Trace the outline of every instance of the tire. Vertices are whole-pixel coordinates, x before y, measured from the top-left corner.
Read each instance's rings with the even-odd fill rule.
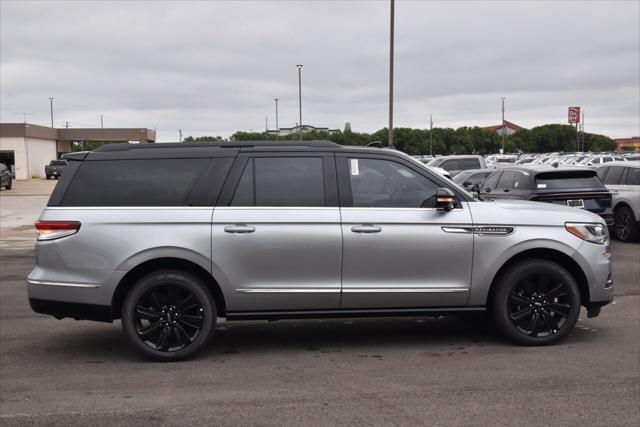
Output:
[[[165,362],[184,360],[192,356],[210,341],[214,331],[217,313],[215,304],[210,292],[202,282],[194,276],[186,272],[177,270],[161,270],[149,274],[138,281],[130,290],[124,300],[122,311],[122,324],[125,335],[134,348],[150,360]]]
[[[628,206],[624,205],[615,210],[614,221],[614,226],[613,228],[616,238],[621,241],[626,242],[638,241],[640,238],[640,225],[637,221],[631,209]]]
[[[5,190],[11,190],[12,188],[12,181],[13,180],[9,179],[8,183],[5,187]]]
[[[46,180],[50,180],[50,176],[48,175],[46,175]]]
[[[495,284],[496,288],[491,293],[490,307],[491,315],[497,328],[507,339],[522,345],[534,346],[555,344],[565,338],[575,326],[580,313],[581,300],[579,289],[574,279],[567,270],[554,262],[538,259],[533,259],[517,263],[500,275]]]

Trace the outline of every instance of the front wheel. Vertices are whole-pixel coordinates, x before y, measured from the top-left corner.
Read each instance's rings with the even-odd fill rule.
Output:
[[[566,269],[551,261],[535,259],[521,262],[508,269],[498,280],[490,302],[491,314],[496,325],[503,335],[514,342],[524,345],[548,345],[557,343],[567,336],[577,322],[580,311],[580,294],[576,282]]]
[[[136,283],[126,296],[122,311],[122,324],[125,335],[134,347],[148,358],[157,361],[176,361],[188,358],[204,347],[210,340],[213,334],[216,318],[216,309],[210,292],[200,280],[186,272],[174,270],[163,270],[149,274]]]

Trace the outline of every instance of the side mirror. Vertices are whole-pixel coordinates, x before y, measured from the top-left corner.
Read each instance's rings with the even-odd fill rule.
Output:
[[[455,205],[455,195],[450,189],[446,188],[438,188],[436,191],[436,208],[439,210],[449,211],[453,209]]]

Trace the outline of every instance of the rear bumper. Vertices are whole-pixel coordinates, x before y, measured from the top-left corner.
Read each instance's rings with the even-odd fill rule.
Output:
[[[46,300],[29,298],[29,302],[31,307],[34,312],[44,314],[51,315],[59,319],[66,318],[72,318],[76,320],[89,320],[105,322],[113,322],[111,307],[107,306]]]

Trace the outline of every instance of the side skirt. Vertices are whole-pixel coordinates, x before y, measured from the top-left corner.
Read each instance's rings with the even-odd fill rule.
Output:
[[[340,310],[312,310],[290,311],[261,311],[239,312],[227,312],[226,320],[268,320],[291,319],[335,318],[374,317],[394,317],[427,316],[452,315],[456,314],[485,312],[487,307],[481,306],[475,306],[473,307],[445,307],[423,308],[404,308],[382,309]]]

